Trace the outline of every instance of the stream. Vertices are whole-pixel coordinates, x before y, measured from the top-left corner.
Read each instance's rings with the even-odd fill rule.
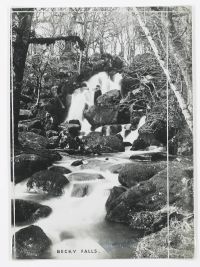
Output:
[[[34,223],[43,229],[43,230],[52,241],[52,246],[41,258],[47,258],[79,259],[124,258],[131,258],[141,233],[131,230],[128,226],[118,223],[110,223],[105,220],[106,213],[105,204],[108,198],[110,190],[115,186],[119,186],[118,175],[111,172],[110,169],[114,165],[133,161],[129,160],[130,155],[145,153],[142,151],[130,151],[130,147],[127,147],[125,152],[121,152],[92,157],[87,157],[69,156],[63,152],[61,161],[55,163],[54,165],[66,167],[70,169],[73,174],[82,172],[100,174],[106,179],[72,181],[65,187],[64,194],[59,197],[50,197],[33,193],[27,192],[26,185],[27,179],[15,186],[15,198],[35,201],[52,208],[52,212],[47,218],[43,218]],[[75,184],[77,187],[87,185],[87,193],[83,198],[78,195],[71,195]],[[71,166],[71,163],[79,158],[84,159],[84,164],[76,167]],[[159,148],[153,148],[149,151],[144,152],[147,153],[154,151],[159,151]],[[22,228],[15,226],[14,233]],[[68,178],[71,174],[64,175]]]

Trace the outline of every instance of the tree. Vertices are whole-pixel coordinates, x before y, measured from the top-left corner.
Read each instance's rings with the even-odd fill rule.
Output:
[[[23,10],[23,12],[19,12],[22,10],[13,10],[13,23],[15,23],[16,27],[13,27],[13,37],[15,37],[15,39],[13,43],[13,79],[13,105],[12,109],[13,109],[14,118],[12,118],[14,121],[14,129],[11,130],[14,131],[14,141],[16,145],[18,142],[18,125],[20,105],[20,99],[22,87],[23,77],[26,59],[29,44],[29,40],[31,32],[31,26],[33,14],[33,9],[31,8],[29,9]]]
[[[148,29],[145,25],[145,24],[142,20],[137,8],[133,8],[134,14],[135,14],[140,25],[146,36],[147,40],[148,40],[155,55],[157,59],[167,78],[167,80],[178,101],[179,105],[181,109],[187,124],[192,133],[193,126],[192,121],[192,117],[188,109],[184,99],[177,87],[174,84],[171,79],[169,70],[168,69],[165,65],[159,53],[155,43],[151,36],[151,35]]]

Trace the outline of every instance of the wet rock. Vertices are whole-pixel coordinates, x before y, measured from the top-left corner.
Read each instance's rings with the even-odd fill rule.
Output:
[[[32,225],[25,228],[21,229],[15,233],[15,239],[13,236],[13,243],[14,255],[16,255],[16,258],[24,259],[27,258],[31,259],[38,258],[46,251],[48,250],[52,243],[51,241],[39,226]]]
[[[58,136],[59,134],[57,131],[53,130],[48,130],[46,133],[46,137],[49,138],[53,137],[54,136]]]
[[[166,162],[152,163],[144,163],[135,162],[131,163],[128,163],[124,165],[122,169],[119,173],[119,177],[118,178],[120,183],[124,186],[131,187],[137,184],[138,182],[150,179],[153,176],[160,171],[166,168],[167,164]]]
[[[151,156],[147,154],[148,155],[143,154],[145,155],[134,155],[130,156],[130,159],[134,160],[145,161],[151,160]]]
[[[83,160],[78,160],[74,161],[71,165],[72,166],[79,166],[83,164]]]
[[[33,115],[31,111],[29,110],[24,109],[20,109],[19,116],[19,120],[23,120],[30,119],[32,116],[33,118]]]
[[[88,193],[89,185],[87,184],[74,184],[73,187],[71,195],[73,197],[78,197],[80,198],[85,196],[89,194]]]
[[[15,183],[19,183],[20,182],[24,179],[30,176],[35,172],[45,169],[50,165],[50,163],[48,159],[35,154],[27,154],[23,153],[14,157],[14,165],[15,179]]]
[[[95,173],[79,172],[81,173],[71,173],[68,177],[69,181],[86,181],[91,180],[104,179],[104,178],[101,174]]]
[[[102,95],[97,98],[97,105],[107,106],[114,105],[119,103],[121,99],[121,94],[119,90],[111,90],[106,93]]]
[[[11,204],[12,210],[12,224],[19,225],[29,224],[34,222],[40,218],[42,218],[46,217],[50,214],[52,210],[50,207],[36,203],[37,202],[23,200],[21,199],[14,199],[16,200],[12,200],[12,206]],[[14,212],[13,206],[15,209],[15,214]]]
[[[148,143],[147,143],[141,138],[139,137],[133,142],[131,150],[136,151],[137,150],[141,150],[145,149],[149,146]]]
[[[122,164],[121,162],[120,164],[116,164],[109,167],[109,170],[110,172],[118,174],[122,169],[125,165],[125,163]]]
[[[27,183],[27,187],[28,191],[34,192],[37,193],[47,194],[55,196],[59,196],[62,195],[63,191],[63,189],[69,182],[67,178],[63,175],[59,173],[49,170],[43,170],[45,171],[40,171],[33,174],[29,179]]]
[[[19,141],[22,146],[27,146],[33,149],[37,149],[48,148],[49,142],[48,138],[42,136],[34,133],[32,132],[20,132],[19,135]]]
[[[84,143],[86,148],[89,150],[93,150],[93,148],[96,148],[97,152],[102,153],[121,152],[125,151],[124,145],[123,144],[123,140],[121,136],[119,135],[104,136],[98,135],[95,133],[91,132],[89,135],[84,137],[83,140]]]
[[[48,169],[51,171],[52,171],[62,174],[66,174],[71,173],[71,169],[70,171],[69,169],[62,166],[53,166]]]

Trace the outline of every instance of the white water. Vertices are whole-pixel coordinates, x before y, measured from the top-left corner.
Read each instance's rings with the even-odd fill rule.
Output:
[[[141,118],[139,122],[136,130],[132,131],[126,136],[126,131],[129,126],[130,129],[131,125],[132,124],[128,124],[122,125],[122,129],[121,134],[123,138],[124,143],[125,142],[129,142],[132,143],[137,139],[139,135],[138,131],[141,126],[144,125],[146,118],[146,116],[145,116],[141,117]]]
[[[119,90],[121,89],[121,85],[122,75],[118,73],[117,73],[113,76],[113,80],[112,81],[106,72],[101,72],[97,74],[96,74],[89,79],[86,83],[88,87],[80,88],[76,89],[72,95],[71,101],[71,105],[69,109],[68,115],[66,119],[66,121],[76,119],[80,121],[82,128],[82,130],[85,134],[90,132],[91,125],[88,122],[84,117],[83,114],[85,107],[94,105],[94,95],[95,89],[97,85],[100,85],[102,93],[103,94],[109,91],[110,90],[115,89]]]

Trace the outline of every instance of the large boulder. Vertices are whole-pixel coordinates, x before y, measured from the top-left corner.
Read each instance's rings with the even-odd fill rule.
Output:
[[[95,149],[99,151],[97,152],[104,153],[117,152],[121,152],[125,151],[124,145],[123,142],[123,138],[118,133],[117,135],[103,136],[99,133],[91,132],[91,133],[84,137],[83,140],[85,147],[88,151],[92,151]]]
[[[119,90],[111,90],[106,93],[102,95],[97,98],[97,105],[107,106],[119,104],[119,103],[121,99],[121,94]]]
[[[118,105],[114,105],[116,106],[110,106],[106,107],[102,106],[92,106],[85,110],[84,112],[84,116],[93,127],[96,128],[100,126],[113,124],[117,124],[118,112]]]
[[[142,162],[142,163],[137,162],[129,163],[125,164],[119,173],[119,177],[118,178],[120,183],[124,186],[131,187],[137,184],[139,183],[137,182],[148,180],[160,171],[166,168],[167,164],[164,160],[163,162],[153,163],[146,163]]]
[[[56,196],[58,196],[62,195],[64,187],[69,183],[68,179],[63,175],[57,172],[56,172],[49,170],[43,170],[45,171],[40,171],[33,174],[29,179],[27,183],[27,187],[28,191],[45,194]]]
[[[43,254],[43,253],[49,249],[52,243],[51,241],[43,231],[40,227],[33,225],[28,226],[28,227],[21,229],[15,233],[15,235],[13,238],[13,253],[16,257],[17,258],[23,259],[30,258],[28,259],[40,258]]]
[[[186,211],[193,212],[193,181],[190,174],[188,173],[185,162],[184,164],[176,162],[170,162],[169,169],[166,168],[158,173],[148,180],[142,181],[128,189],[123,193],[113,200],[111,205],[106,204],[107,209],[107,213],[106,218],[111,221],[126,223],[129,223],[129,214],[142,211],[157,211],[165,207],[168,199],[167,192],[169,186],[169,205],[174,206]],[[168,178],[170,183],[167,185]]]
[[[18,225],[29,224],[34,222],[40,218],[42,218],[46,217],[50,214],[52,210],[50,207],[31,201],[24,200],[20,199],[15,199],[10,203],[12,203],[11,208],[12,206],[12,224]]]
[[[146,141],[145,143],[145,140],[140,137],[138,137],[133,143],[131,149],[131,150],[135,151],[139,150],[143,150],[147,148],[149,145]]]

